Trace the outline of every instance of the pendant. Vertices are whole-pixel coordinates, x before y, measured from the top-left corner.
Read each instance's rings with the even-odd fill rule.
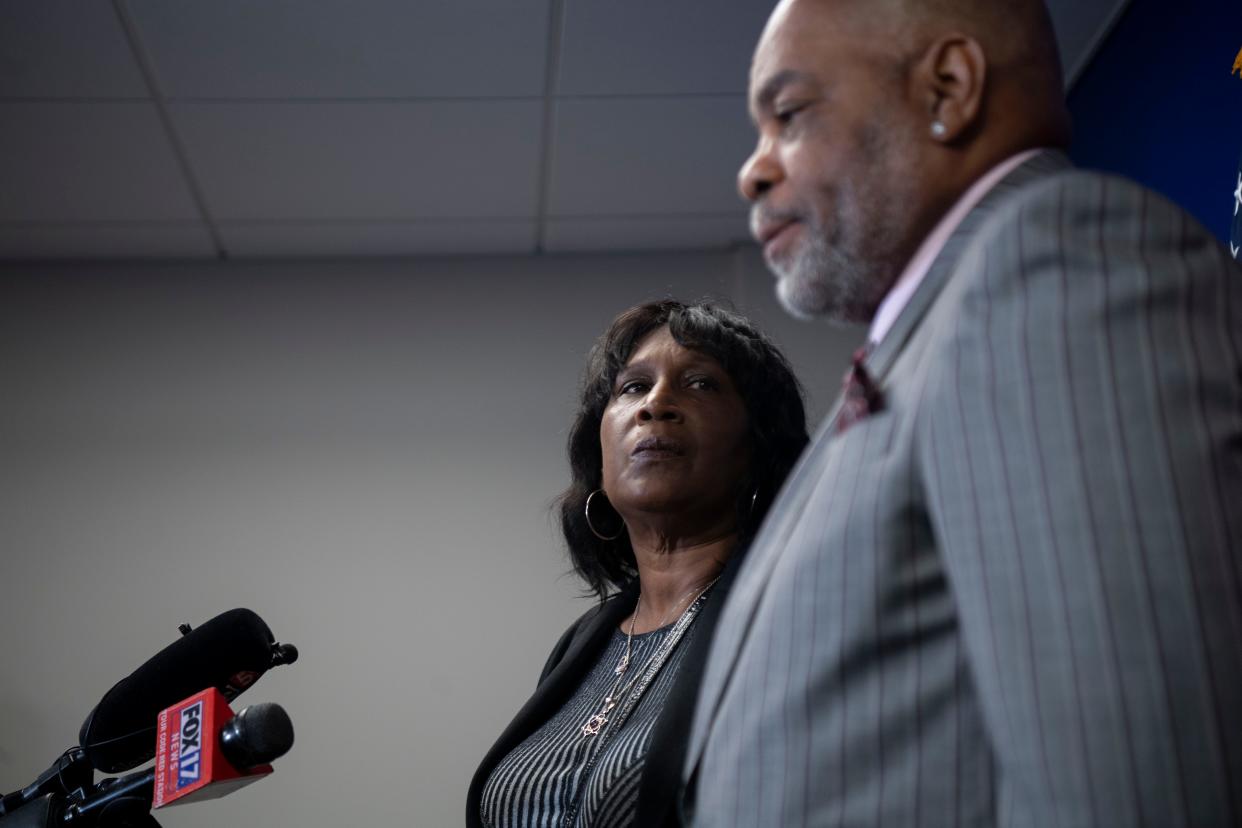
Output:
[[[605,700],[602,709],[596,714],[592,716],[582,728],[582,734],[587,737],[598,735],[601,731],[608,721],[607,715],[615,706],[610,695]]]
[[[630,655],[628,652],[623,654],[619,662],[614,670],[614,675],[619,676],[625,672],[629,665]]]
[[[596,736],[607,722],[607,718],[602,714],[594,714],[582,728],[582,732],[584,736]]]

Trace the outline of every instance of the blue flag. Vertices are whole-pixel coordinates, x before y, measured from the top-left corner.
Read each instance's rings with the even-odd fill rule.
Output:
[[[1233,197],[1233,215],[1229,246],[1234,259],[1242,261],[1242,156],[1240,156],[1234,184]],[[1242,54],[1238,57],[1242,61]]]
[[[1240,154],[1233,194],[1233,219],[1231,224],[1230,241],[1230,251],[1236,260],[1242,260],[1242,156]],[[1242,50],[1240,50],[1234,62],[1231,75],[1236,74],[1242,79]]]

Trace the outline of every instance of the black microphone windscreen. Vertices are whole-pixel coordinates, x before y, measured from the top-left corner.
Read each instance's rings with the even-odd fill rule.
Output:
[[[93,767],[105,773],[117,773],[137,766],[154,757],[156,744],[155,729],[159,712],[205,688],[216,687],[232,699],[272,665],[274,637],[265,622],[249,609],[234,609],[219,615],[169,645],[109,690],[84,722],[79,735],[79,743]]]
[[[220,735],[220,745],[226,759],[235,767],[243,770],[271,762],[289,751],[294,743],[294,733],[290,718],[280,705],[273,703],[260,703],[244,708],[222,728]]]

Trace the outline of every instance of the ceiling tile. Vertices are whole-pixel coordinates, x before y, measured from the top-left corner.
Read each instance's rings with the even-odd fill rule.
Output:
[[[550,220],[546,225],[544,248],[550,252],[595,251],[624,251],[717,248],[750,241],[745,213],[729,216],[681,217],[677,216]]]
[[[744,99],[740,97],[570,100],[558,101],[549,212],[551,217],[636,214],[727,213],[740,208],[735,182],[737,170],[751,149],[755,136],[746,114]]]
[[[354,219],[387,220],[436,217],[534,218],[541,114],[539,101],[435,102],[174,104],[171,110],[212,213],[217,220],[276,219]]]
[[[544,85],[548,15],[548,0],[417,0],[267,0],[257,3],[252,0],[129,0],[145,45],[153,58],[166,95],[173,97],[243,98],[505,96],[542,95]]]
[[[84,98],[147,97],[148,91],[112,4],[74,0],[39,0],[35,2],[5,2],[0,20],[0,97],[23,97],[27,98],[70,97]]]
[[[89,103],[0,103],[0,178],[0,220],[55,221],[98,220],[171,220],[200,218],[152,103],[139,102]]]
[[[774,3],[770,0],[746,0],[724,3],[714,0],[570,0],[566,2],[558,90],[559,95],[631,94],[687,94],[702,93],[745,94],[751,54]]]
[[[241,258],[357,257],[374,256],[414,256],[460,254],[530,253],[534,250],[535,226],[534,220],[493,221],[477,220],[368,223],[323,223],[221,224],[218,229],[230,257]]]
[[[215,258],[216,253],[206,226],[200,223],[157,223],[151,224],[118,222],[112,223],[24,224],[20,223],[0,223],[0,259],[20,259]]]

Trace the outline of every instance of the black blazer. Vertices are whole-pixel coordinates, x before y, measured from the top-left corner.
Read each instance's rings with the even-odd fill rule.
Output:
[[[635,608],[639,588],[636,580],[621,592],[583,614],[558,640],[543,670],[534,694],[525,704],[486,755],[471,781],[466,802],[466,825],[470,828],[482,828],[480,809],[483,788],[498,763],[561,708],[568,701],[600,657],[615,630]],[[644,827],[680,826],[678,799],[683,762],[699,686],[710,643],[728,590],[742,556],[741,549],[733,555],[695,621],[688,649],[655,727],[640,783],[635,824]]]

